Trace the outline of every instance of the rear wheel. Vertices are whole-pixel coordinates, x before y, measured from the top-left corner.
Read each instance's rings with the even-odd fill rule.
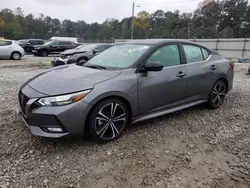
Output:
[[[43,57],[47,57],[48,56],[48,52],[44,50],[40,52],[40,55]]]
[[[226,81],[220,80],[218,80],[214,85],[209,97],[208,104],[210,108],[215,109],[219,108],[223,103],[227,92],[227,86],[225,82]]]
[[[98,104],[94,109],[91,114],[89,121],[89,129],[92,139],[101,142],[106,142],[115,140],[119,138],[122,134],[128,123],[128,110],[125,104],[121,101],[117,99],[108,99]]]
[[[21,54],[18,52],[13,52],[11,56],[11,59],[18,60],[22,59],[21,58]]]

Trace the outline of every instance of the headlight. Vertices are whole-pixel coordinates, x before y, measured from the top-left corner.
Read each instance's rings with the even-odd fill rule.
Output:
[[[41,105],[46,106],[56,106],[67,105],[78,101],[85,97],[91,90],[86,90],[86,91],[70,94],[58,96],[52,97],[42,98],[38,101]]]

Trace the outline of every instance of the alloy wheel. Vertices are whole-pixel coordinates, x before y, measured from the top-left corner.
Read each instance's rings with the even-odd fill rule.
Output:
[[[19,60],[20,58],[20,54],[18,53],[13,53],[12,57],[13,57],[14,60]]]
[[[95,129],[96,133],[101,139],[106,140],[111,140],[115,138],[120,135],[120,134],[123,130],[126,122],[126,112],[122,105],[119,104],[114,102],[115,103],[110,103],[106,104],[103,108],[100,109],[95,118]]]
[[[225,98],[226,94],[226,87],[225,83],[221,81],[222,82],[218,82],[214,87],[212,95],[212,102],[214,106],[219,107],[221,105],[222,105],[223,102]]]

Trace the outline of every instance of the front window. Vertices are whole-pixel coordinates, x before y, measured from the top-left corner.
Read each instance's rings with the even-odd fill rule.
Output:
[[[122,68],[126,68],[130,66],[135,63],[135,62],[143,53],[147,51],[150,46],[151,45],[145,44],[123,44],[119,45],[116,45],[106,50],[93,58],[86,63],[86,65],[96,65],[105,67]]]

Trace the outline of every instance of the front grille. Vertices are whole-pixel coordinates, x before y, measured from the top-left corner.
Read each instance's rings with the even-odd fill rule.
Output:
[[[26,96],[25,96],[20,90],[18,94],[20,106],[23,113],[26,115],[26,110],[25,110],[27,102],[29,101],[29,98]]]

